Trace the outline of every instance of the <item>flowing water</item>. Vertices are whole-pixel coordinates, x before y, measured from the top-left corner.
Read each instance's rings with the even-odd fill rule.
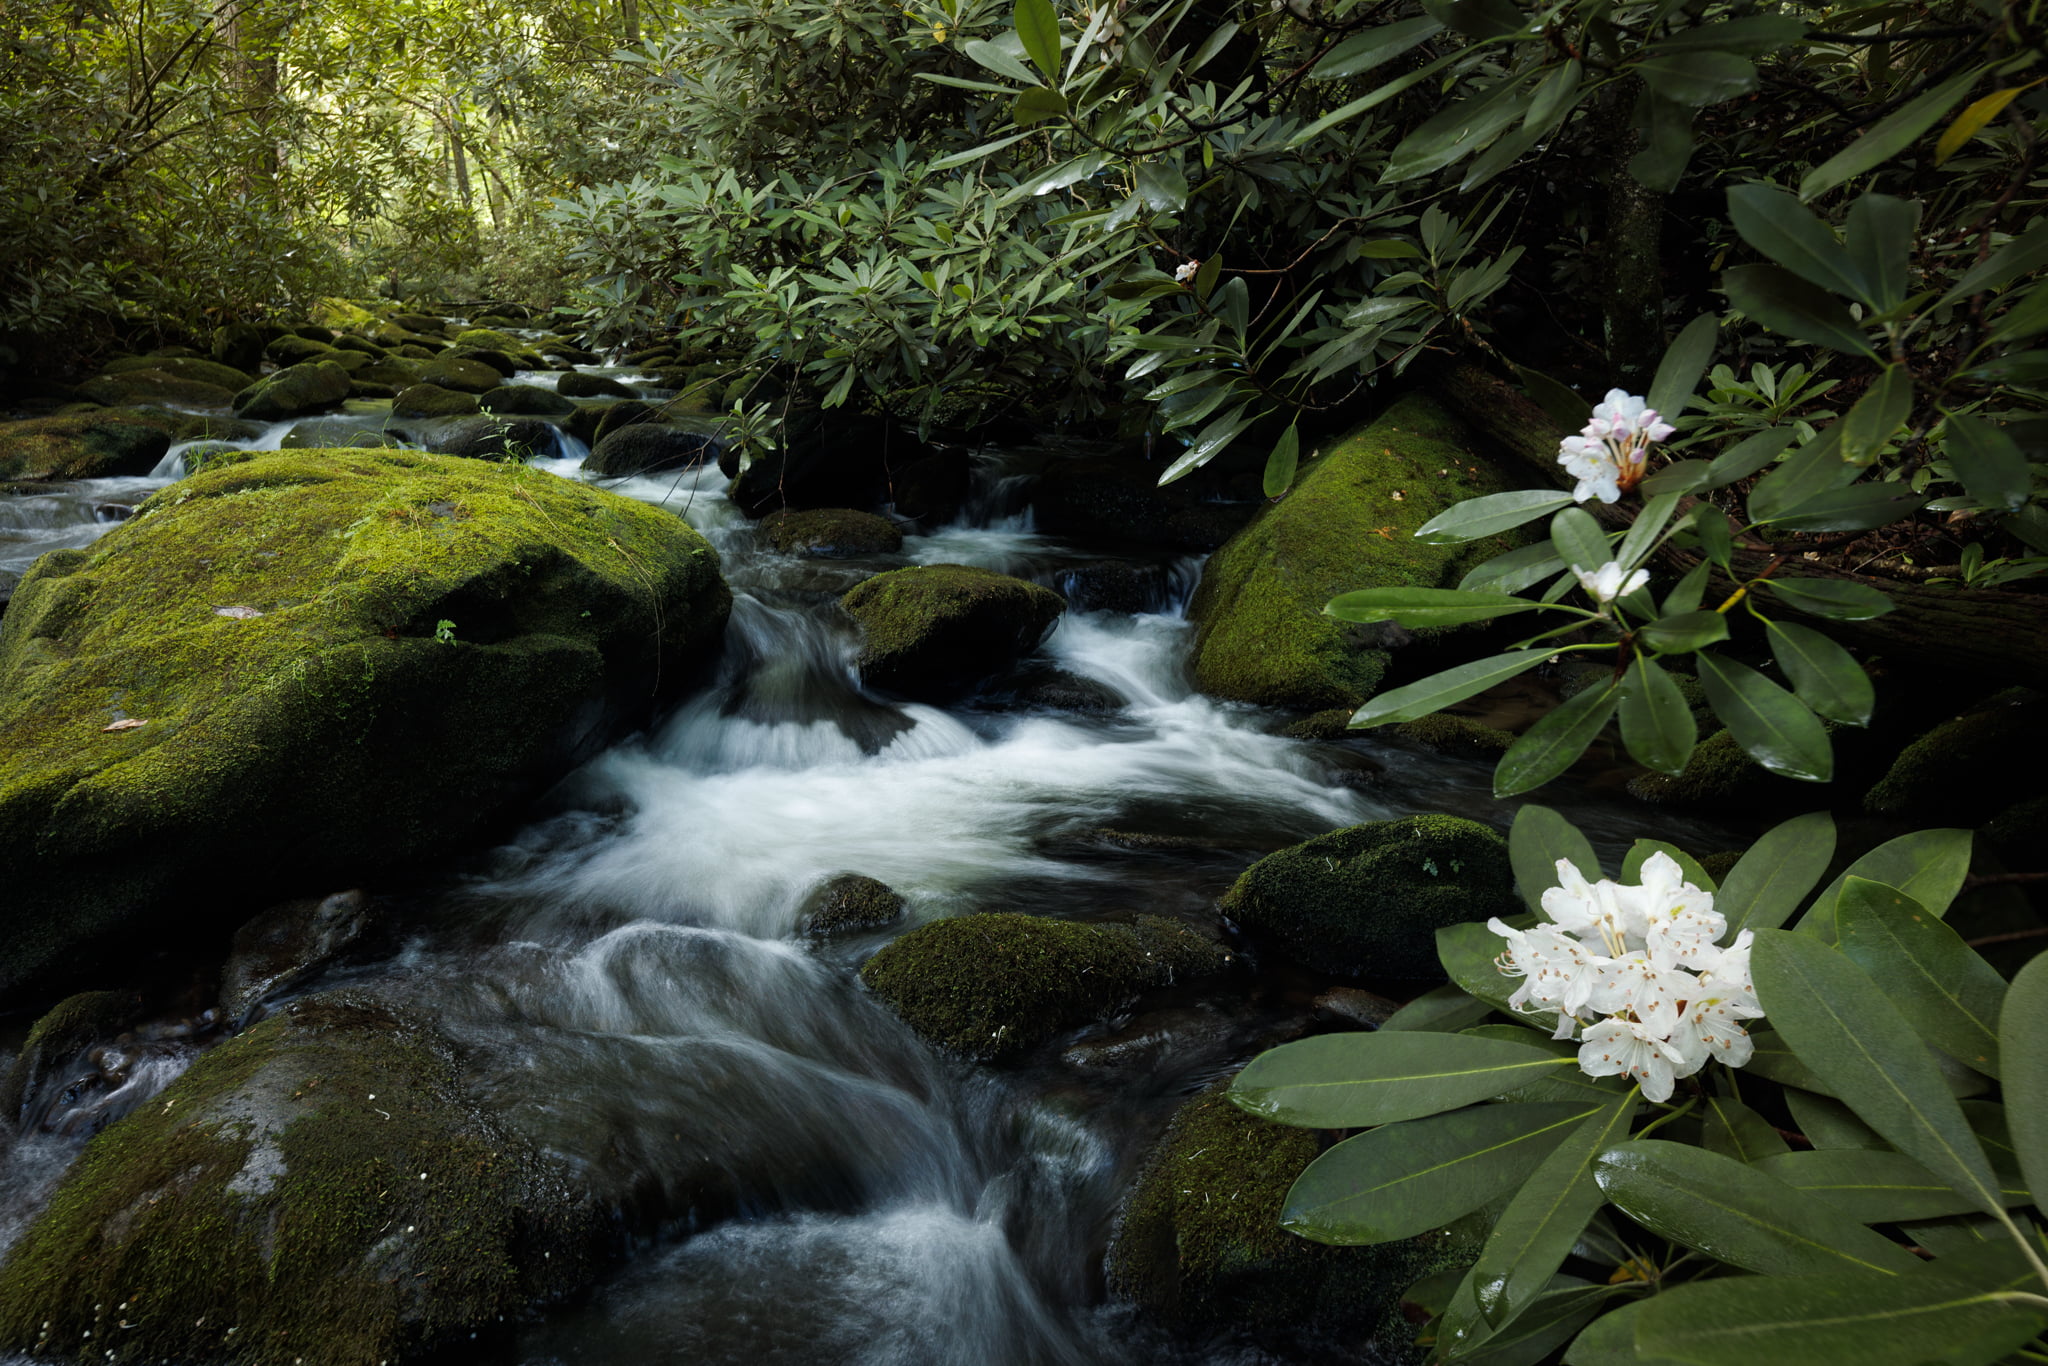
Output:
[[[1279,716],[1195,694],[1186,675],[1193,560],[1129,560],[1150,611],[1070,610],[1035,665],[1081,681],[1103,705],[1080,713],[1035,704],[1020,684],[947,709],[864,694],[851,667],[856,640],[833,600],[866,574],[909,563],[977,563],[1072,589],[1106,556],[1039,536],[1020,507],[1020,464],[992,457],[968,517],[876,561],[803,561],[764,550],[711,469],[608,484],[682,514],[719,546],[736,598],[719,675],[656,730],[615,747],[553,792],[543,814],[500,850],[411,895],[397,952],[327,974],[430,1009],[478,1061],[473,1080],[492,1105],[622,1211],[638,1252],[587,1300],[490,1349],[487,1359],[526,1366],[614,1363],[1258,1363],[1277,1359],[1228,1340],[1173,1344],[1104,1296],[1098,1267],[1116,1206],[1157,1129],[1181,1098],[1229,1068],[1302,1004],[1272,992],[1247,1005],[1242,984],[1185,993],[1137,1018],[1106,1020],[1019,1068],[980,1070],[937,1057],[858,987],[858,964],[905,926],[820,943],[800,933],[810,895],[844,871],[881,878],[905,897],[910,922],[1001,909],[1084,919],[1150,913],[1213,925],[1215,896],[1258,854],[1357,821],[1444,810],[1504,826],[1513,809],[1491,799],[1484,766],[1370,741],[1319,745],[1278,737]],[[0,1246],[40,1205],[80,1138],[175,1076],[191,1045],[168,1037],[77,1113],[53,1113],[0,1160]],[[152,479],[89,482],[0,503],[0,572],[35,548],[89,543],[130,503],[183,472],[175,450]],[[1608,851],[1647,830],[1641,812],[1550,791]],[[575,479],[583,450],[567,440],[544,468]],[[1181,838],[1149,847],[1105,831]]]

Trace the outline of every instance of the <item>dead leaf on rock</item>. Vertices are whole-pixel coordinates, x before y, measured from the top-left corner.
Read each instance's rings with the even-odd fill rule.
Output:
[[[253,607],[236,605],[215,609],[215,615],[240,620],[253,619],[263,615],[262,611]]]
[[[125,718],[114,722],[102,728],[103,732],[120,732],[138,728],[148,724],[147,719]]]

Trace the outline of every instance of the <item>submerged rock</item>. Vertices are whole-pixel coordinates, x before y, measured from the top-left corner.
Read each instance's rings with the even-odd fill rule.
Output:
[[[0,1078],[0,1120],[10,1127],[21,1123],[25,1112],[58,1068],[91,1042],[113,1038],[140,1017],[143,1003],[137,993],[125,991],[91,991],[70,996],[45,1013],[34,1025],[9,1069]]]
[[[455,424],[428,443],[435,453],[476,460],[515,463],[554,454],[557,444],[555,428],[538,418],[511,418],[482,416]]]
[[[1445,815],[1423,815],[1350,827],[1271,854],[1248,869],[1221,899],[1224,912],[1245,930],[1270,938],[1294,961],[1323,973],[1423,982],[1443,978],[1433,934],[1439,927],[1513,913],[1518,904],[1505,840],[1478,822]]]
[[[579,1289],[595,1271],[602,1237],[599,1220],[556,1170],[467,1099],[451,1048],[426,1024],[366,997],[339,993],[303,1000],[204,1055],[158,1098],[94,1137],[0,1269],[0,1345],[41,1355],[75,1355],[79,1343],[117,1342],[122,1360],[304,1362],[314,1366],[351,1366],[398,1359]]]
[[[850,509],[784,510],[769,514],[760,524],[761,535],[773,549],[812,558],[838,558],[890,554],[902,549],[902,532],[889,520],[878,515]]]
[[[350,370],[332,361],[322,360],[292,366],[277,372],[234,397],[234,408],[238,415],[249,420],[272,421],[313,413],[340,403],[351,395]]]
[[[603,433],[586,459],[584,468],[606,477],[620,477],[669,471],[716,462],[724,446],[715,436],[654,422],[641,422],[598,428]]]
[[[71,413],[0,424],[0,480],[65,480],[148,474],[166,453],[173,439],[178,419],[166,414],[131,409]]]
[[[1398,1313],[1402,1291],[1426,1274],[1471,1264],[1480,1250],[1477,1238],[1441,1231],[1383,1245],[1340,1247],[1310,1241],[1284,1229],[1281,1218],[1288,1189],[1324,1147],[1324,1135],[1251,1116],[1226,1099],[1227,1082],[1190,1101],[1176,1113],[1125,1203],[1111,1240],[1105,1267],[1112,1294],[1141,1306],[1171,1325],[1185,1329],[1235,1328],[1263,1339],[1320,1333],[1373,1334],[1390,1346],[1405,1345],[1414,1332]]]
[[[1216,697],[1310,710],[1358,706],[1380,688],[1392,650],[1412,637],[1392,624],[1350,625],[1323,614],[1326,603],[1343,592],[1374,587],[1452,587],[1468,568],[1515,543],[1504,536],[1449,547],[1425,544],[1412,533],[1459,500],[1505,490],[1509,485],[1478,455],[1478,439],[1434,401],[1411,395],[1305,464],[1289,494],[1267,507],[1208,560],[1188,613],[1198,627],[1192,662],[1197,686]]]
[[[0,951],[0,991],[73,967],[118,939],[130,952],[234,920],[310,881],[346,885],[470,839],[683,686],[718,639],[729,603],[712,549],[680,519],[646,505],[533,471],[403,451],[235,453],[159,494],[89,549],[52,552],[25,576],[0,626],[0,886],[7,887],[8,935]]]
[[[258,915],[236,931],[222,976],[219,998],[221,1017],[239,1027],[262,1002],[305,981],[358,940],[371,919],[370,899],[360,890],[349,890],[321,898],[305,898],[283,903]]]
[[[961,693],[1035,648],[1065,609],[1064,601],[1050,589],[986,569],[959,565],[923,565],[876,575],[846,593],[840,603],[862,628],[863,644],[857,665],[863,682],[872,687],[922,699],[942,699]]]
[[[1019,1054],[1146,991],[1222,973],[1233,961],[1231,953],[1175,921],[1141,916],[1132,924],[1084,924],[1009,913],[988,913],[937,921],[903,935],[868,960],[861,972],[862,981],[922,1037],[946,1050],[983,1062]]]
[[[823,936],[885,927],[901,920],[905,907],[904,898],[885,883],[867,876],[849,873],[831,879],[814,893],[802,921],[803,932],[808,935]]]

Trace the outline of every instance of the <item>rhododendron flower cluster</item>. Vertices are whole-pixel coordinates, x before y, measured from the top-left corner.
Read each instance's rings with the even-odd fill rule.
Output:
[[[1714,910],[1712,895],[1685,881],[1677,862],[1660,851],[1644,862],[1639,886],[1625,886],[1605,879],[1589,884],[1567,859],[1556,862],[1560,885],[1545,891],[1540,904],[1550,921],[1521,932],[1494,918],[1487,926],[1509,944],[1496,961],[1503,973],[1524,979],[1508,1002],[1513,1009],[1558,1013],[1557,1039],[1580,1039],[1580,1068],[1591,1076],[1624,1075],[1636,1081],[1651,1102],[1669,1099],[1676,1079],[1691,1076],[1712,1059],[1736,1068],[1748,1062],[1754,1049],[1742,1022],[1762,1017],[1748,968],[1752,935],[1745,929],[1725,948],[1726,918]]]
[[[1643,478],[1649,446],[1670,437],[1676,429],[1662,420],[1658,412],[1646,406],[1646,400],[1617,388],[1609,390],[1601,404],[1595,406],[1590,419],[1579,435],[1562,438],[1557,459],[1578,482],[1572,497],[1581,504],[1593,496],[1611,504]]]

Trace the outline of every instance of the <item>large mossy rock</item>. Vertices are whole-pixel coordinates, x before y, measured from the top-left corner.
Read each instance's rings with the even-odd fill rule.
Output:
[[[578,407],[573,401],[541,386],[522,384],[505,384],[484,393],[477,401],[483,410],[494,414],[551,417],[560,417],[574,413]]]
[[[1411,981],[1442,979],[1434,935],[1440,927],[1514,913],[1518,906],[1506,841],[1478,822],[1446,815],[1421,815],[1348,827],[1272,854],[1252,865],[1223,896],[1222,908],[1240,927],[1275,942],[1289,958],[1313,970],[1336,974]]]
[[[1309,1241],[1281,1227],[1281,1214],[1289,1187],[1323,1148],[1325,1135],[1253,1117],[1229,1102],[1221,1085],[1187,1102],[1171,1121],[1124,1206],[1109,1247],[1106,1269],[1111,1293],[1140,1305],[1173,1326],[1189,1329],[1235,1328],[1261,1338],[1327,1333],[1378,1335],[1382,1348],[1399,1350],[1414,1333],[1398,1313],[1402,1293],[1419,1278],[1476,1261],[1479,1242],[1469,1235],[1442,1231],[1375,1246],[1339,1247]]]
[[[159,1097],[95,1137],[0,1269],[0,1345],[42,1356],[100,1360],[103,1343],[118,1344],[119,1359],[355,1366],[401,1359],[578,1289],[594,1274],[600,1249],[600,1221],[555,1169],[466,1098],[450,1048],[429,1027],[370,999],[339,994],[305,999],[204,1055]]]
[[[476,395],[481,395],[501,386],[508,376],[492,366],[477,360],[443,355],[424,365],[419,372],[419,382],[445,389]]]
[[[862,981],[921,1036],[941,1049],[984,1062],[1022,1053],[1149,990],[1219,974],[1234,961],[1229,952],[1179,923],[1157,917],[1139,917],[1134,924],[1083,924],[1012,913],[987,913],[933,922],[903,935],[870,958],[861,970]]]
[[[109,376],[144,370],[153,370],[178,379],[199,382],[214,386],[233,394],[253,383],[256,375],[243,369],[194,356],[157,354],[114,361],[104,367],[103,374]]]
[[[893,522],[876,514],[849,509],[780,510],[763,519],[758,527],[764,540],[777,551],[812,558],[843,558],[896,553],[902,548],[903,535]]]
[[[209,382],[182,378],[154,368],[99,375],[79,386],[77,392],[80,398],[110,407],[138,406],[143,405],[184,408],[225,409],[231,404],[237,391]]]
[[[556,428],[539,418],[480,416],[454,424],[436,435],[428,444],[437,453],[477,460],[519,462],[553,455],[557,447]]]
[[[133,410],[111,410],[71,413],[0,424],[0,480],[80,479],[148,474],[168,451],[179,422],[173,415]]]
[[[862,582],[843,596],[840,603],[862,628],[863,642],[857,665],[864,684],[905,696],[938,700],[954,696],[1009,665],[1037,646],[1064,610],[1064,600],[1053,590],[979,567],[940,564],[889,571]]]
[[[426,383],[417,383],[404,388],[395,396],[392,407],[393,416],[400,418],[433,418],[472,415],[479,412],[479,404],[475,395]]]
[[[1402,400],[1304,465],[1290,493],[1261,512],[1208,560],[1189,611],[1198,628],[1192,661],[1198,688],[1217,697],[1310,710],[1358,706],[1381,687],[1392,649],[1409,638],[1399,627],[1349,625],[1323,614],[1326,603],[1343,592],[1376,587],[1452,587],[1469,567],[1514,544],[1500,537],[1454,546],[1429,545],[1415,539],[1414,531],[1457,501],[1509,488],[1479,452],[1479,439],[1434,401],[1417,394]]]
[[[267,902],[360,880],[474,837],[602,744],[687,680],[718,639],[729,603],[712,548],[673,514],[536,471],[401,451],[233,453],[157,495],[91,548],[47,554],[21,582],[0,631],[0,992],[76,963],[117,937],[134,949],[232,924]]]
[[[585,461],[585,469],[605,477],[625,477],[684,469],[718,461],[725,444],[714,435],[662,423],[643,422],[607,428],[600,424],[601,435]]]
[[[340,403],[350,396],[352,383],[349,370],[337,361],[320,360],[302,363],[280,370],[235,396],[234,407],[238,416],[255,421],[273,421],[311,414]]]
[[[1995,696],[1978,709],[1939,724],[1907,745],[1862,801],[1866,811],[1929,825],[1976,826],[1991,820],[2008,807],[2041,794],[2044,783],[2040,764],[2048,757],[2048,699],[2031,689],[2012,689]]]
[[[556,392],[568,398],[608,398],[631,399],[637,397],[634,391],[618,381],[607,376],[572,372],[561,376],[556,385]]]

